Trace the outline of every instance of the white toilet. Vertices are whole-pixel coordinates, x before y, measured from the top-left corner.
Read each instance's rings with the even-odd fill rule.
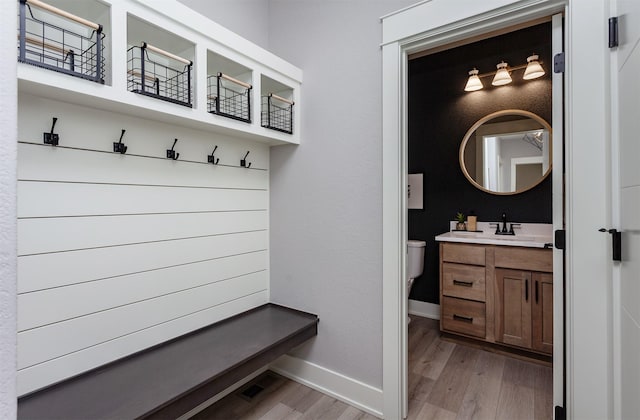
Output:
[[[407,240],[407,247],[408,251],[407,258],[407,275],[408,279],[407,284],[407,296],[409,296],[414,280],[423,273],[424,265],[424,253],[426,242],[417,240]]]

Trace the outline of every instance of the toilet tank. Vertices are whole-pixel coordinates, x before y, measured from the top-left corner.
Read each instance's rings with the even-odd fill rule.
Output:
[[[407,272],[408,278],[416,278],[420,276],[423,272],[424,266],[424,253],[426,242],[424,241],[412,240],[408,240],[407,243],[408,254],[407,257]]]

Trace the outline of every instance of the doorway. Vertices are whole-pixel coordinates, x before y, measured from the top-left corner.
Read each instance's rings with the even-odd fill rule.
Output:
[[[562,177],[543,177],[543,161],[549,164],[548,157],[534,156],[529,150],[542,151],[543,139],[538,144],[532,136],[540,133],[526,126],[534,121],[515,115],[502,115],[478,127],[477,123],[496,112],[513,109],[533,114],[553,126],[554,172],[562,172],[563,151],[562,96],[562,74],[554,75],[552,55],[562,50],[562,15],[556,15],[498,29],[466,39],[409,54],[407,69],[407,157],[409,173],[424,173],[425,210],[410,210],[407,219],[408,239],[427,241],[424,275],[415,284],[410,298],[438,304],[439,275],[439,246],[434,237],[449,230],[449,224],[457,212],[473,212],[483,221],[497,221],[501,212],[506,211],[510,221],[554,225],[561,229],[564,223]],[[493,133],[490,139],[503,145],[494,150],[495,169],[502,174],[497,184],[505,184],[504,189],[494,189],[490,195],[486,183],[482,189],[471,184],[458,163],[460,143],[468,138],[468,127],[474,130],[480,146],[471,155],[482,157],[482,144],[488,140],[486,133]],[[491,78],[483,79],[485,88],[477,92],[463,92],[468,70],[477,66],[483,74],[503,60],[515,67],[533,53],[540,56],[547,74],[536,80],[522,80],[523,68],[512,72],[513,84],[501,87],[491,87]],[[556,303],[557,349],[558,399],[563,400],[562,366],[563,358],[562,328],[563,322],[563,251],[557,251],[554,273],[554,296]],[[407,335],[411,353],[407,362],[408,376],[407,394],[415,392],[417,380],[411,371],[416,368],[416,328],[412,327],[412,337]],[[446,409],[461,414],[465,411],[450,400],[443,400]],[[519,183],[537,174],[537,179],[520,188]],[[553,408],[550,397],[546,409],[548,417],[552,415]],[[497,409],[503,409],[496,394],[492,401]],[[493,332],[487,331],[487,341],[493,342]],[[500,386],[485,391],[500,394]],[[415,412],[415,407],[407,406],[405,413]],[[483,165],[479,163],[476,169],[481,174]],[[458,404],[463,404],[463,392],[458,399]],[[484,298],[478,298],[478,303],[484,304]],[[505,194],[511,190],[519,194]],[[440,398],[432,397],[434,403]]]
[[[419,4],[382,17],[383,117],[383,166],[383,368],[384,414],[390,418],[401,418],[404,395],[402,372],[406,369],[401,350],[403,323],[402,314],[406,309],[406,289],[399,281],[405,276],[407,219],[402,201],[406,193],[406,126],[403,116],[406,109],[406,64],[409,53],[446,44],[543,16],[564,12],[567,33],[563,40],[566,47],[565,91],[559,93],[565,100],[564,113],[566,123],[564,171],[554,171],[552,176],[564,178],[566,185],[565,311],[566,347],[566,418],[612,418],[614,414],[615,393],[611,372],[612,349],[611,298],[612,290],[611,239],[597,230],[611,224],[610,139],[609,51],[605,37],[610,9],[605,3],[596,7],[588,2],[569,0],[530,1],[500,0],[485,2],[463,1],[459,7],[453,7],[450,2],[436,0]],[[555,391],[554,404],[562,403],[562,387],[553,386]]]

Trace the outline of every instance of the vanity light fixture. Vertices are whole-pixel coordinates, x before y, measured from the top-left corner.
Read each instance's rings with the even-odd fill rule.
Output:
[[[473,70],[469,71],[469,78],[465,86],[464,90],[467,91],[474,91],[482,89],[484,87],[479,77],[478,76],[479,71],[475,68]]]
[[[525,69],[523,77],[524,80],[530,80],[538,78],[546,74],[540,62],[538,55],[534,53],[527,58],[527,64],[525,64],[513,67],[509,67],[507,63],[503,61],[497,65],[497,71],[482,74],[475,68],[468,73],[469,77],[465,86],[464,90],[468,92],[479,90],[485,88],[480,78],[493,76],[492,86],[501,86],[506,85],[512,82],[511,73],[516,70]]]
[[[494,86],[500,86],[508,84],[512,82],[512,79],[509,73],[508,64],[503,61],[497,65],[497,71],[493,79],[492,84]]]
[[[527,58],[527,63],[528,63],[523,76],[523,79],[530,80],[543,76],[545,72],[538,60],[540,56],[533,54]]]

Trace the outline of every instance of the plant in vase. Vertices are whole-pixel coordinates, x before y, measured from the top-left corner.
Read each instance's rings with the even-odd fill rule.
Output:
[[[455,219],[457,223],[456,224],[456,230],[466,230],[465,220],[465,216],[462,212],[458,212],[456,215]]]

